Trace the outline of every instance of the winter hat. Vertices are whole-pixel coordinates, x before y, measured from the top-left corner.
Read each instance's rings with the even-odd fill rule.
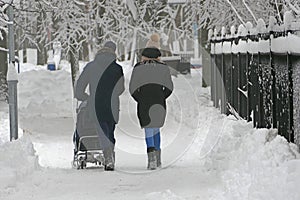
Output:
[[[104,47],[106,47],[112,49],[114,51],[116,51],[116,44],[115,43],[111,41],[107,41],[104,45]]]
[[[151,35],[150,38],[146,44],[146,47],[155,47],[159,49],[160,49],[160,38],[159,34],[155,33]]]
[[[148,47],[144,49],[143,48],[142,55],[143,56],[149,58],[156,58],[161,57],[161,53],[159,49],[155,47]]]

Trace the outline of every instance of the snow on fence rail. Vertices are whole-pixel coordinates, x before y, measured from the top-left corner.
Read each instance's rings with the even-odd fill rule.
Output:
[[[240,25],[237,31],[235,27],[231,27],[231,33],[227,34],[225,28],[222,28],[221,32],[209,30],[209,38],[211,50],[211,71],[212,69],[211,78],[212,82],[211,89],[211,97],[215,107],[220,108],[222,113],[229,114],[233,109],[243,118],[249,121],[253,121],[254,127],[261,128],[274,128],[278,129],[279,134],[283,136],[290,142],[294,142],[300,146],[300,21],[293,19],[291,13],[287,12],[284,17],[284,24],[281,25],[277,24],[275,18],[270,17],[268,28],[263,20],[259,19],[256,28],[249,22],[244,25]]]

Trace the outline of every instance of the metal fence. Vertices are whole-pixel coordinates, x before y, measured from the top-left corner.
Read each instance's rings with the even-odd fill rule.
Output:
[[[279,39],[283,39],[293,32],[270,32],[266,34],[249,35],[241,37],[217,39],[216,37],[210,40],[212,50],[211,55],[211,98],[215,107],[220,108],[221,112],[227,114],[232,113],[233,108],[244,120],[252,121],[255,128],[274,128],[278,129],[279,134],[285,137],[288,141],[300,144],[300,54],[288,51],[284,52],[274,52],[271,47],[274,40]],[[222,47],[229,44],[232,47],[237,44],[243,42],[249,45],[259,41],[262,41],[270,45],[269,51],[260,51],[259,44],[257,52],[241,51],[216,51],[217,46]]]

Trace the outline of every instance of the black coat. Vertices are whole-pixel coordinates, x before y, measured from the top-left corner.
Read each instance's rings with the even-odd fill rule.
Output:
[[[129,88],[130,92],[132,96],[137,102],[137,114],[139,119],[140,125],[143,128],[149,127],[154,128],[158,128],[163,126],[165,121],[166,113],[166,100],[171,94],[173,90],[173,85],[170,73],[169,67],[164,64],[154,60],[139,62],[134,68],[132,72]]]
[[[76,82],[75,89],[75,98],[82,101],[88,98],[89,111],[93,119],[100,121],[105,121],[118,123],[119,117],[119,96],[124,90],[124,80],[123,71],[120,65],[116,64],[116,56],[111,50],[107,48],[103,48],[97,55],[94,61],[87,64]],[[89,86],[89,95],[85,92],[88,84]]]
[[[119,65],[115,62],[113,62],[104,72],[100,79],[96,90],[95,99],[95,105],[96,113],[98,121],[105,121],[118,123],[119,117],[119,109],[120,105],[119,100],[119,96],[123,93],[124,89],[124,82],[123,71],[120,65]]]

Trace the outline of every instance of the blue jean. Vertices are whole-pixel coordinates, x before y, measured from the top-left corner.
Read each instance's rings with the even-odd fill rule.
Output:
[[[157,150],[160,150],[160,129],[158,128],[145,128],[145,137],[147,148],[153,147]]]
[[[115,127],[115,122],[114,122],[103,121],[99,122],[101,128],[100,135],[100,143],[103,149],[106,150],[110,148],[113,148],[115,144],[115,139],[114,135]]]

